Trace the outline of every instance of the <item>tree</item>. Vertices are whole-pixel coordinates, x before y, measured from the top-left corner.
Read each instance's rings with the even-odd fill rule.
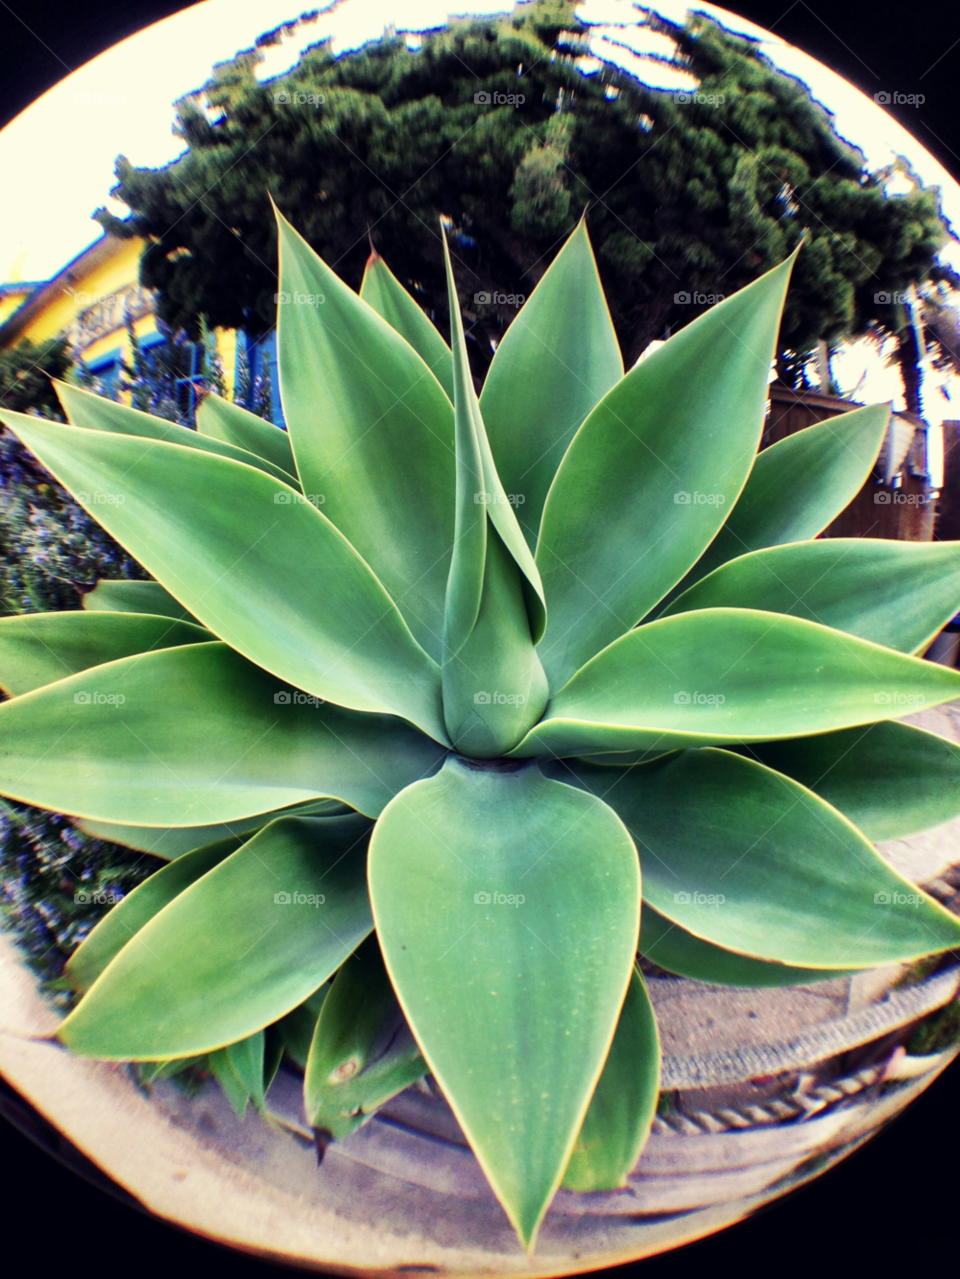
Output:
[[[887,191],[888,171],[868,173],[862,153],[838,136],[830,117],[801,82],[777,70],[749,39],[733,35],[703,14],[679,25],[649,12],[644,24],[671,39],[675,52],[663,61],[694,76],[700,89],[684,96],[650,87],[611,63],[587,63],[587,33],[567,0],[534,0],[501,19],[461,19],[424,35],[418,48],[392,33],[338,59],[324,40],[307,50],[287,76],[258,83],[259,46],[217,66],[206,86],[178,102],[177,128],[187,150],[164,170],[139,169],[118,158],[116,195],[133,211],[127,220],[96,214],[110,231],[146,237],[142,283],[160,291],[160,312],[168,322],[195,330],[199,321],[261,333],[274,324],[276,249],[267,191],[312,244],[356,288],[362,275],[368,237],[441,328],[448,322],[437,222],[444,217],[456,252],[458,285],[472,327],[474,370],[482,376],[496,341],[516,311],[507,303],[477,301],[477,295],[529,295],[563,237],[585,211],[625,360],[632,363],[651,340],[688,323],[717,296],[735,292],[788,254],[805,237],[784,319],[779,367],[782,378],[799,386],[813,345],[881,327],[903,334],[904,319],[876,297],[903,291],[910,282],[950,277],[935,258],[948,237],[936,190]]]
[[[18,412],[38,412],[45,416],[62,420],[59,402],[50,378],[62,378],[71,365],[71,354],[66,339],[58,338],[38,344],[23,338],[15,347],[0,350],[0,406]]]

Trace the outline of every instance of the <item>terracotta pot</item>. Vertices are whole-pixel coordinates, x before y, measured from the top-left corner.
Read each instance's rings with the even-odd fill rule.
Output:
[[[905,1050],[916,1030],[959,995],[960,966],[946,959],[933,974],[912,981],[906,965],[777,991],[722,988],[662,975],[648,976],[665,1052],[661,1109],[645,1152],[623,1191],[600,1194],[558,1193],[545,1222],[534,1258],[525,1257],[444,1100],[426,1083],[403,1093],[348,1139],[330,1147],[320,1168],[302,1109],[300,1077],[283,1066],[269,1094],[270,1121],[252,1115],[241,1123],[213,1083],[191,1099],[169,1081],[141,1091],[126,1068],[77,1059],[43,1037],[54,1029],[58,1018],[42,999],[11,937],[0,935],[0,1073],[76,1150],[79,1171],[84,1157],[147,1210],[207,1237],[271,1259],[346,1274],[393,1274],[442,1271],[465,1276],[570,1274],[639,1259],[717,1231],[823,1171],[852,1151],[907,1105],[955,1058],[958,1047],[918,1057]],[[898,869],[952,905],[960,905],[959,818],[933,832],[879,847]],[[960,741],[960,706],[915,715],[912,721]]]

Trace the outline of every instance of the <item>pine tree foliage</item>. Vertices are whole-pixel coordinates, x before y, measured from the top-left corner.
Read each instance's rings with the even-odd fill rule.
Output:
[[[818,339],[903,329],[903,315],[877,298],[947,274],[935,260],[948,235],[935,188],[887,191],[889,171],[870,172],[861,153],[837,134],[831,117],[802,82],[776,69],[750,39],[733,35],[702,14],[681,25],[649,13],[645,24],[674,42],[669,64],[692,75],[699,89],[684,102],[611,64],[585,60],[587,30],[564,0],[535,0],[504,18],[456,19],[414,41],[393,33],[338,58],[324,40],[305,51],[289,74],[260,83],[255,76],[263,56],[256,47],[216,67],[206,86],[178,102],[177,128],[187,150],[165,170],[139,168],[120,156],[115,194],[133,210],[127,221],[99,212],[103,225],[150,241],[142,263],[143,282],[160,291],[163,318],[194,331],[202,314],[212,324],[262,334],[274,324],[276,255],[267,192],[353,287],[358,287],[371,241],[444,330],[447,306],[436,250],[439,217],[452,229],[461,297],[472,323],[474,370],[481,375],[516,308],[507,303],[477,310],[475,295],[528,296],[565,235],[587,208],[603,281],[626,361],[633,362],[650,341],[687,323],[710,303],[695,300],[731,294],[779,261],[806,235],[784,321],[781,369],[799,369]]]

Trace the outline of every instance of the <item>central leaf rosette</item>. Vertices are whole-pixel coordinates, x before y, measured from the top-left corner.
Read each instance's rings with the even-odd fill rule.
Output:
[[[171,859],[96,925],[67,968],[81,999],[57,1033],[76,1053],[143,1064],[144,1079],[205,1062],[238,1108],[260,1106],[283,1051],[305,1069],[305,1106],[322,1152],[427,1070],[435,1076],[523,1244],[530,1249],[557,1186],[586,1191],[622,1186],[640,1154],[656,1107],[661,1053],[636,950],[670,971],[718,984],[787,985],[920,957],[960,945],[959,922],[889,867],[869,842],[930,828],[960,810],[960,749],[897,719],[960,695],[960,674],[917,658],[960,603],[960,558],[955,545],[817,538],[870,476],[890,417],[885,407],[858,409],[759,451],[768,380],[792,258],[694,321],[625,374],[584,223],[575,229],[502,339],[477,399],[448,248],[451,346],[375,254],[357,296],[280,216],[279,379],[286,432],[211,394],[197,411],[197,432],[60,384],[67,425],[0,411],[2,420],[156,580],[100,583],[81,612],[0,619],[0,790],[14,799],[68,813],[87,831]]]

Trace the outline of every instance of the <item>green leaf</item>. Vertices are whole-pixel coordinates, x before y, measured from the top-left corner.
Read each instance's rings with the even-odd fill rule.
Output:
[[[452,357],[450,349],[437,329],[416,301],[391,272],[381,256],[374,250],[367,261],[359,295],[398,333],[409,343],[435,375],[452,404],[454,398]]]
[[[196,412],[197,431],[206,438],[215,439],[255,455],[290,477],[288,481],[296,486],[297,471],[289,436],[287,432],[244,408],[211,392],[204,396]]]
[[[797,967],[848,969],[906,961],[960,945],[960,921],[889,866],[855,826],[816,795],[783,775],[726,750],[704,749],[679,752],[612,778],[610,769],[577,764],[576,781],[598,794],[619,814],[636,841],[642,863],[644,899],[660,914],[695,936],[730,951]]]
[[[193,1066],[208,1062],[206,1055],[184,1058],[176,1058],[150,1063],[141,1063],[138,1070],[139,1081],[143,1085],[160,1081],[174,1076]]]
[[[449,250],[444,236],[444,250],[451,320],[451,336],[454,367],[456,450],[456,536],[447,591],[445,619],[446,650],[456,654],[468,638],[479,612],[488,518],[520,571],[533,642],[538,644],[544,633],[546,621],[543,589],[539,573],[499,477],[473,385]]]
[[[276,698],[294,695],[220,642],[169,649],[100,666],[0,705],[0,793],[40,806],[104,822],[165,827],[229,822],[318,798],[336,798],[374,817],[394,794],[435,767],[443,751],[403,721],[302,702],[278,703]]]
[[[456,490],[456,536],[446,602],[445,632],[446,653],[442,677],[445,724],[453,745],[475,757],[496,757],[505,754],[541,716],[548,697],[547,682],[533,643],[542,629],[542,601],[532,588],[539,583],[530,553],[507,504],[487,501],[501,492],[493,463],[484,462],[489,450],[469,368],[449,253],[445,246],[448,284],[453,327],[457,467]],[[512,519],[512,543],[502,533]],[[531,599],[535,618],[531,634]],[[524,577],[525,567],[534,577]]]
[[[119,614],[73,612],[26,614],[0,619],[0,687],[12,697],[22,694],[109,661],[166,648],[211,641],[214,637],[201,627],[160,617]]]
[[[280,247],[280,287],[291,301],[278,307],[278,364],[283,409],[305,494],[322,496],[324,512],[369,564],[399,608],[419,644],[437,660],[441,655],[445,590],[453,538],[454,436],[452,407],[445,393],[416,351],[326,265],[278,212]],[[305,297],[324,299],[315,305],[296,301]]]
[[[258,1111],[263,1109],[265,1098],[264,1076],[265,1066],[265,1034],[262,1030],[244,1039],[229,1045],[219,1052],[226,1053],[234,1072]]]
[[[751,746],[747,753],[764,764],[798,781],[842,812],[872,840],[902,839],[945,822],[960,813],[960,746],[909,724],[883,722],[826,734]]]
[[[166,441],[192,450],[220,456],[256,468],[285,483],[297,487],[296,475],[250,451],[125,405],[63,382],[55,382],[55,388],[69,422],[76,427],[153,441]],[[150,456],[150,449],[140,445],[139,454],[143,458]]]
[[[307,1064],[304,1089],[306,1111],[310,1123],[324,1141],[341,1139],[363,1124],[377,1108],[427,1073],[427,1068],[402,1013],[385,968],[375,934],[370,936],[338,972],[318,1020]]]
[[[223,1090],[234,1112],[240,1120],[244,1119],[249,1099],[249,1094],[234,1070],[225,1048],[209,1055],[208,1067]]]
[[[614,1190],[623,1186],[627,1176],[636,1165],[648,1136],[659,1098],[661,1055],[656,1019],[642,976],[636,967],[633,972],[608,1056],[583,1123],[562,1183],[566,1189],[584,1192]]]
[[[600,399],[623,377],[623,366],[617,339],[602,289],[585,222],[581,221],[504,334],[488,371],[480,399],[480,407],[503,486],[516,500],[517,515],[531,549],[535,550],[544,501],[559,464],[575,432]]]
[[[253,1099],[246,1077],[249,1073],[250,1058],[257,1055],[258,1048],[244,1046],[259,1044],[260,1070],[259,1091],[263,1093],[263,1065],[264,1035],[262,1031],[236,1045],[217,1050],[209,1055],[208,1066],[222,1087],[234,1111],[240,1119],[244,1118],[248,1102]],[[239,1050],[237,1057],[234,1056],[234,1048]]]
[[[83,609],[94,612],[121,612],[169,617],[174,619],[196,623],[196,619],[192,617],[166,589],[157,582],[120,579],[99,579],[94,589],[83,596]]]
[[[444,636],[447,653],[456,655],[472,634],[480,612],[489,530],[486,506],[487,495],[479,439],[482,421],[466,353],[459,307],[448,249],[445,242],[445,256],[452,331],[455,417],[455,534],[445,600]]]
[[[666,597],[666,604],[725,562],[750,551],[816,538],[856,496],[870,475],[891,418],[889,405],[875,405],[847,412],[793,434],[757,454],[747,484],[715,539],[682,581]]]
[[[615,814],[592,796],[544,777],[534,765],[511,771],[451,757],[440,774],[401,793],[380,818],[371,841],[369,880],[377,931],[390,978],[420,1048],[521,1240],[529,1248],[565,1168],[608,1052],[633,965],[639,921],[639,868],[633,844]]]
[[[263,1077],[263,1089],[265,1096],[268,1092],[278,1072],[284,1056],[285,1044],[283,1037],[278,1028],[279,1024],[275,1023],[265,1029],[265,1051]]]
[[[666,751],[680,747],[743,742],[800,736],[907,714],[960,696],[960,672],[887,649],[799,618],[753,610],[720,608],[685,613],[645,625],[620,638],[585,666],[551,701],[545,718],[511,754],[525,756],[547,753],[562,756],[632,750]]]
[[[490,529],[486,541],[485,575],[481,606],[473,631],[455,656],[449,657],[443,668],[443,695],[446,729],[455,748],[475,758],[501,757],[521,740],[529,727],[537,722],[546,706],[549,694],[546,679],[533,645],[517,567],[494,529]]]
[[[308,997],[305,1001],[277,1022],[276,1027],[282,1038],[285,1049],[294,1061],[304,1071],[306,1067],[318,1020],[325,1000],[332,986],[332,981],[328,980]]]
[[[83,818],[75,821],[75,825],[93,837],[130,847],[169,860],[233,835],[249,835],[279,817],[288,815],[309,816],[340,816],[350,810],[337,800],[319,799],[220,824],[177,827],[156,827],[125,825]]]
[[[77,989],[87,991],[116,956],[146,924],[185,889],[237,850],[247,839],[240,835],[223,839],[189,853],[156,872],[115,905],[95,927],[68,960],[65,971]]]
[[[613,387],[588,416],[564,455],[547,498],[536,552],[551,621],[539,652],[553,688],[564,684],[584,662],[637,623],[687,571],[713,539],[747,479],[762,431],[768,379],[782,306],[793,258],[690,323]]]
[[[922,650],[960,607],[960,542],[925,543],[867,538],[836,538],[796,543],[758,551],[727,562],[679,596],[660,616],[716,607],[755,609],[803,617],[905,653]]]
[[[640,951],[646,958],[669,972],[710,984],[757,988],[803,985],[850,975],[859,970],[845,970],[795,967],[757,959],[711,944],[668,919],[644,901],[641,918]]]
[[[195,449],[186,454],[179,444],[156,442],[147,450],[134,438],[48,422],[2,411],[0,418],[74,495],[85,490],[95,518],[202,623],[245,656],[303,691],[355,709],[401,714],[444,741],[439,669],[418,645],[377,578],[331,523],[301,496],[258,471]],[[98,494],[123,501],[100,503],[91,500]]]
[[[57,1031],[61,1041],[80,1055],[120,1061],[149,1060],[212,1051],[250,1036],[296,1007],[338,968],[372,927],[365,880],[366,844],[370,823],[357,815],[340,818],[285,818],[273,823],[189,887],[144,926],[116,957]]]

